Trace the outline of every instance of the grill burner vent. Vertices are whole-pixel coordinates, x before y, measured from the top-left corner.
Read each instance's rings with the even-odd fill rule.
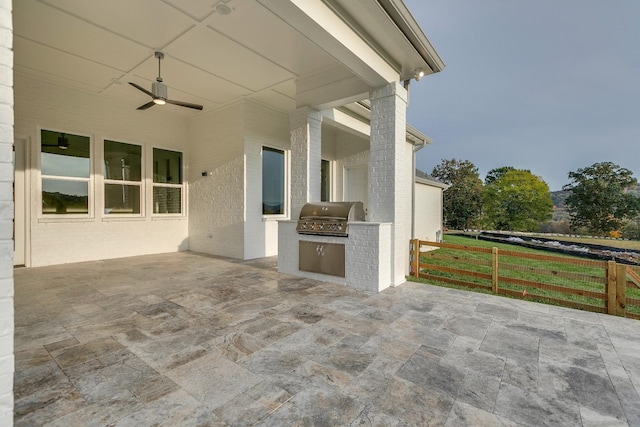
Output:
[[[306,203],[301,210],[296,230],[299,234],[322,235],[327,235],[344,237],[348,236],[348,222],[353,221],[365,221],[365,214],[362,202],[321,202],[317,203]]]

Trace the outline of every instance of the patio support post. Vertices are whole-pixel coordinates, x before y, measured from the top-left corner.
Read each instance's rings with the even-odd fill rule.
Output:
[[[616,315],[617,303],[617,270],[615,261],[611,260],[607,262],[606,271],[606,277],[607,281],[606,283],[607,305],[607,313],[611,315]]]
[[[14,123],[13,94],[13,55],[12,0],[0,0],[0,63],[0,223],[0,377],[0,426],[8,426],[13,425],[13,409],[14,404],[13,389],[14,359],[14,297],[13,274],[13,243],[12,239],[14,210],[13,201],[13,182],[14,178],[12,154],[14,139],[13,127]]]
[[[390,285],[395,286],[405,282],[409,271],[408,252],[405,247],[411,238],[411,218],[412,170],[413,149],[411,144],[406,141],[406,124],[407,90],[398,82],[393,82],[383,87],[377,88],[370,93],[371,107],[371,120],[369,178],[369,221],[392,223],[390,249],[391,247]]]
[[[308,107],[302,107],[293,111],[290,115],[291,168],[291,200],[290,207],[291,219],[297,219],[300,211],[305,203],[313,201],[320,201],[321,153],[321,113]]]
[[[625,317],[626,309],[626,286],[627,282],[626,265],[617,263],[616,268],[616,302],[617,300],[616,309],[616,315],[619,316]]]

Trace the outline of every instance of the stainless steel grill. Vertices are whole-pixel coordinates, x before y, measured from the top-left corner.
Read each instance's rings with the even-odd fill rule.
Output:
[[[323,235],[337,236],[344,237],[348,236],[348,224],[352,221],[365,221],[365,214],[362,202],[318,202],[305,204],[301,210],[296,230],[300,234]]]

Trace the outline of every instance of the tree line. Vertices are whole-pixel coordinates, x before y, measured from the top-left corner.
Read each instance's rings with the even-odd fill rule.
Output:
[[[431,176],[449,185],[443,197],[444,226],[450,229],[466,229],[477,228],[510,231],[541,231],[552,218],[554,206],[548,186],[544,180],[529,170],[506,166],[489,170],[483,182],[476,166],[468,160],[444,159],[432,171]],[[566,210],[570,216],[569,231],[579,234],[635,238],[640,240],[640,195],[631,190],[638,187],[638,182],[631,171],[610,162],[601,162],[568,173],[569,183],[564,186]]]

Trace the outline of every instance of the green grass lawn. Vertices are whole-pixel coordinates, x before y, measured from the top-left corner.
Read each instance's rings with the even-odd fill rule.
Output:
[[[499,255],[499,288],[510,294],[509,296],[579,308],[591,309],[595,311],[602,310],[606,305],[604,300],[587,293],[593,292],[601,294],[605,293],[606,271],[603,262],[582,259],[513,245],[484,241],[456,235],[444,235],[444,242],[472,247],[490,248],[497,247],[499,253],[508,251],[524,254],[541,255],[545,258],[552,256],[554,260],[521,258],[516,256]],[[476,276],[470,276],[449,271],[445,272],[427,268],[422,269],[422,274],[428,274],[428,278],[410,279],[422,282],[457,288],[464,288],[446,281],[464,281],[476,287],[482,292],[491,292],[491,279],[477,276],[492,274],[491,253],[470,252],[459,249],[440,248],[423,254],[420,262],[440,267],[464,270]],[[539,284],[543,289],[516,283],[508,283],[509,278],[515,281],[527,280]],[[640,289],[627,289],[627,296],[640,299]],[[566,294],[562,288],[578,289],[583,295]],[[578,265],[561,262],[555,259],[568,259],[580,260]],[[628,312],[640,313],[640,307],[627,305]],[[524,290],[527,296],[521,296]]]

